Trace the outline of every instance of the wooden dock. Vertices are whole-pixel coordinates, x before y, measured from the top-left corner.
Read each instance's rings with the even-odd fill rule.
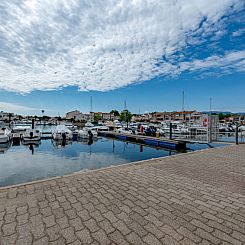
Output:
[[[165,148],[173,150],[185,150],[186,148],[186,142],[175,140],[169,140],[171,139],[153,137],[140,135],[127,134],[114,132],[115,131],[102,131],[97,133],[99,134],[97,135],[105,137],[114,138],[121,140],[133,142],[158,147]]]

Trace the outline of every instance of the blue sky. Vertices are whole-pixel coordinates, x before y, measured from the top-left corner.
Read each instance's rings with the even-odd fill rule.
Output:
[[[121,0],[117,2],[99,0],[93,3],[84,0],[78,1],[18,0],[0,2],[0,110],[10,111],[22,114],[40,114],[43,108],[48,115],[62,115],[75,108],[87,113],[90,109],[90,96],[93,96],[93,111],[123,110],[126,99],[128,109],[134,112],[180,110],[182,106],[182,91],[185,91],[185,109],[208,110],[210,97],[212,97],[212,106],[214,110],[245,112],[245,2],[240,0],[224,0],[215,2],[210,0],[166,0],[162,1],[134,0]]]

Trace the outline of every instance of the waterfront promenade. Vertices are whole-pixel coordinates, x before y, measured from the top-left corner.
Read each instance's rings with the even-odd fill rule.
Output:
[[[0,245],[21,244],[32,244],[36,245],[47,244],[139,244],[155,245],[162,244],[244,244],[245,238],[245,145],[233,146],[218,148],[147,161],[135,164],[70,175],[14,187],[0,189]]]

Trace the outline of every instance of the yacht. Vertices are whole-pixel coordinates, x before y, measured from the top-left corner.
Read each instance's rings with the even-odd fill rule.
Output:
[[[67,140],[72,139],[73,135],[71,130],[64,125],[57,125],[54,129],[52,133],[52,136],[54,140]]]
[[[41,132],[39,130],[35,129],[28,129],[24,131],[22,135],[22,140],[24,144],[29,144],[34,143],[32,144],[39,143],[41,140]]]
[[[17,124],[13,127],[13,131],[16,132],[22,132],[28,129],[31,129],[31,126],[29,125],[25,125]]]
[[[96,130],[92,128],[90,128],[84,127],[84,128],[78,131],[78,138],[82,139],[97,138],[98,136],[98,134]]]
[[[4,127],[0,129],[0,143],[5,143],[9,142],[12,138],[12,133],[10,129],[6,127]]]

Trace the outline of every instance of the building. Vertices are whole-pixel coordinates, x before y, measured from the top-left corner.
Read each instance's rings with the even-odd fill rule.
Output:
[[[89,121],[91,119],[91,115],[90,114],[86,114],[80,113],[74,116],[76,117],[74,118],[76,122],[77,121]]]
[[[75,119],[75,117],[81,113],[80,111],[76,110],[75,111],[67,112],[66,115],[66,119],[70,120],[71,119]]]
[[[201,117],[201,113],[196,111],[175,111],[173,112],[156,112],[152,114],[151,122],[156,122],[169,121],[173,121],[190,122],[195,122],[199,121]]]
[[[12,120],[16,118],[17,117],[13,114],[15,113],[10,113],[1,111],[0,114],[0,121],[8,121],[10,118]]]

